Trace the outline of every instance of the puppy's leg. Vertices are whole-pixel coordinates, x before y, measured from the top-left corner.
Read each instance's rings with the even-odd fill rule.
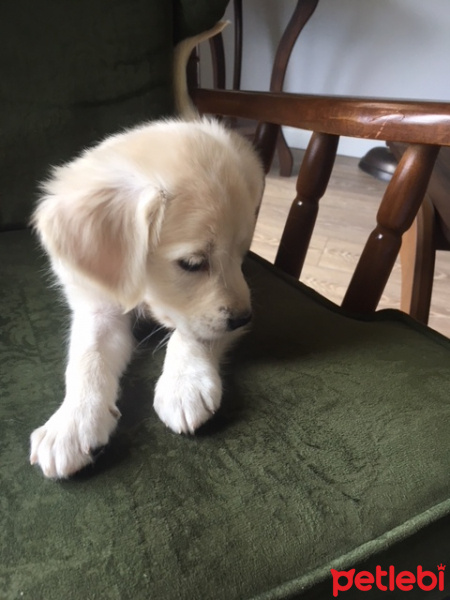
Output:
[[[119,378],[130,359],[133,345],[128,315],[123,315],[118,308],[102,304],[77,304],[73,313],[68,363],[66,371],[66,395],[62,404],[45,425],[35,430],[31,436],[31,451],[30,460],[32,464],[39,464],[45,476],[53,478],[66,478],[92,461],[91,451],[98,447],[106,444],[121,415],[115,405],[118,393]]]
[[[193,433],[197,428],[208,420],[220,407],[222,392],[222,387],[219,369],[220,360],[228,344],[224,339],[211,343],[204,343],[190,337],[182,335],[177,329],[172,335],[168,343],[163,372],[156,386],[154,401],[154,408],[161,420],[176,433]]]

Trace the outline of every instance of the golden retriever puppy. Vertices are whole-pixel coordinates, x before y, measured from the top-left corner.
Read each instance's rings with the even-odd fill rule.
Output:
[[[54,169],[32,220],[73,313],[66,376],[66,395],[61,405],[47,422],[31,434],[31,464],[39,464],[46,477],[65,478],[92,461],[92,450],[107,443],[120,415],[116,405],[120,377],[132,355],[131,315],[134,309],[143,310],[172,332],[167,348],[163,371],[155,388],[154,407],[161,420],[176,433],[191,433],[208,420],[220,406],[222,389],[219,371],[221,356],[251,318],[250,294],[240,267],[250,245],[263,189],[263,170],[251,144],[213,120],[197,117],[192,120],[175,119],[146,124],[112,136],[64,166]],[[201,39],[199,35],[183,44],[183,52],[178,52],[177,72],[183,71],[189,50]],[[178,104],[192,113],[183,82],[178,82]]]

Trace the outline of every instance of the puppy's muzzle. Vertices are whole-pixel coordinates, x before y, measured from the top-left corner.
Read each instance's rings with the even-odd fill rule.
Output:
[[[251,322],[252,317],[252,313],[249,311],[232,318],[228,318],[227,323],[227,331],[233,331],[242,327],[246,325]]]

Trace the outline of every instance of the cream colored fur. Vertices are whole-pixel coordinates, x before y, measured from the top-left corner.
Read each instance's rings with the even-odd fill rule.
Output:
[[[63,479],[92,461],[92,450],[107,443],[120,415],[116,407],[120,377],[132,355],[133,339],[130,330],[130,317],[134,309],[147,312],[158,322],[173,331],[167,348],[163,371],[155,390],[154,408],[164,423],[176,432],[193,432],[219,408],[221,399],[220,361],[226,349],[237,336],[250,313],[250,295],[240,268],[250,245],[263,189],[263,170],[250,144],[215,121],[194,114],[181,73],[185,73],[186,61],[193,45],[220,30],[220,24],[210,32],[187,41],[176,51],[177,61],[175,70],[177,102],[188,118],[149,123],[110,137],[64,166],[56,168],[44,187],[44,192],[32,220],[73,313],[66,377],[66,395],[59,409],[31,437],[31,463],[39,464],[45,476]]]

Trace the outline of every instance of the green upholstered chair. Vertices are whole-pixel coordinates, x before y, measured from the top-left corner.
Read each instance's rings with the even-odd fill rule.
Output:
[[[94,465],[66,482],[50,482],[28,464],[29,435],[61,402],[68,316],[57,290],[48,285],[46,262],[25,225],[34,183],[48,162],[63,160],[92,138],[135,121],[170,110],[170,86],[162,67],[153,91],[146,82],[153,65],[146,53],[152,19],[145,17],[155,2],[112,3],[103,12],[92,2],[64,3],[64,18],[73,23],[93,17],[84,32],[90,35],[108,24],[115,35],[105,35],[94,50],[78,49],[72,66],[64,71],[70,90],[55,85],[54,67],[30,82],[27,76],[10,100],[10,118],[1,110],[10,147],[2,140],[0,175],[3,228],[0,238],[0,599],[216,600],[333,599],[332,570],[376,573],[376,569],[417,572],[418,565],[434,574],[420,583],[435,588],[427,594],[415,583],[407,598],[440,600],[450,594],[450,578],[436,569],[450,557],[450,341],[397,311],[373,312],[400,243],[401,234],[415,216],[439,146],[450,143],[450,105],[366,102],[295,96],[198,91],[194,97],[201,110],[258,119],[275,124],[261,127],[258,143],[268,165],[279,123],[316,130],[299,176],[298,192],[275,266],[251,254],[244,266],[253,294],[255,316],[252,330],[233,351],[224,369],[224,402],[217,416],[193,437],[172,435],[152,411],[152,392],[163,362],[162,336],[150,324],[137,326],[138,351],[122,382],[120,428]],[[412,142],[381,205],[376,225],[342,308],[337,307],[296,281],[320,197],[329,176],[339,134]],[[355,581],[334,575],[338,598],[361,598],[362,577]],[[41,15],[36,5],[27,17],[27,29],[33,32]],[[41,44],[27,60],[43,58],[47,41],[42,31]],[[130,30],[139,42],[139,52],[129,54]],[[367,598],[384,598],[374,583]],[[76,96],[82,87],[94,95],[83,100]],[[166,43],[159,56],[166,61],[171,49]],[[173,31],[165,21],[162,43]],[[69,56],[74,39],[61,47]],[[17,22],[25,16],[11,4]],[[385,597],[399,598],[399,586]],[[107,70],[101,88],[98,73]],[[116,79],[114,73],[123,69],[127,75]],[[63,10],[49,1],[48,10]],[[152,108],[153,92],[161,97]],[[161,0],[159,11],[171,4]]]

